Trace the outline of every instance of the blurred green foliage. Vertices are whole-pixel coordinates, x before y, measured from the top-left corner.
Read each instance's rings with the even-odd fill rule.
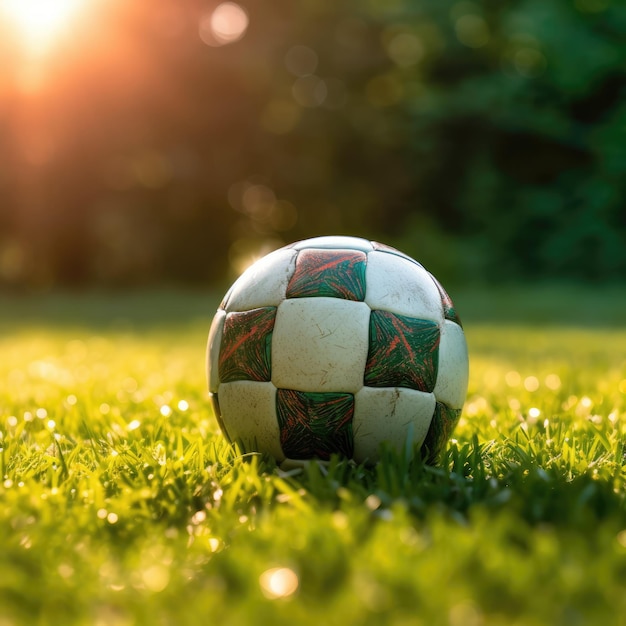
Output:
[[[370,0],[242,2],[250,23],[242,39],[224,46],[207,45],[200,35],[214,3],[135,0],[101,17],[96,43],[68,51],[45,95],[34,96],[5,88],[0,103],[0,159],[6,166],[0,176],[0,276],[3,283],[76,283],[133,284],[160,281],[208,282],[239,271],[254,255],[296,239],[332,232],[361,235],[399,246],[445,280],[472,281],[563,278],[622,281],[626,275],[626,5],[615,0],[485,0],[481,2],[442,0]]]

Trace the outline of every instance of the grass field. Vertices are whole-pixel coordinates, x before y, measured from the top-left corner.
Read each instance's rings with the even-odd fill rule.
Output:
[[[0,297],[0,626],[37,625],[149,626],[197,624],[497,626],[626,626],[626,297],[621,290],[545,289],[460,293],[455,299],[466,328],[471,360],[470,388],[463,416],[441,466],[429,469],[406,454],[387,454],[377,467],[369,470],[339,461],[285,473],[265,458],[239,455],[224,443],[207,401],[204,376],[205,341],[216,297],[181,293]]]

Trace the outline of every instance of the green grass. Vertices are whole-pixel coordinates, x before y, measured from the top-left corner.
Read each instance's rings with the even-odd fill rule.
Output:
[[[406,454],[387,453],[377,468],[367,469],[339,461],[285,473],[264,457],[240,455],[225,444],[206,400],[203,349],[216,299],[199,294],[153,294],[0,298],[0,626],[84,624],[102,626],[213,624],[417,625],[432,626],[626,625],[626,300],[617,289],[596,293],[575,289],[547,290],[462,294],[455,298],[465,323],[471,358],[470,388],[464,414],[440,468],[428,468]]]

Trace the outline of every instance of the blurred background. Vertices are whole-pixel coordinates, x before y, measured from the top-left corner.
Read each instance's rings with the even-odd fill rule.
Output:
[[[216,2],[208,0],[0,0],[0,287],[31,290],[92,286],[206,285],[231,279],[256,257],[293,240],[324,234],[351,234],[384,241],[415,256],[444,281],[467,282],[562,280],[615,283],[626,279],[626,7],[621,0],[334,0]]]

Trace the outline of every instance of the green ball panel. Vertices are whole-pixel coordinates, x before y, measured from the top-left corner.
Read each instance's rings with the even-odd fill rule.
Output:
[[[375,387],[404,387],[425,392],[432,392],[436,384],[438,365],[438,353],[440,338],[439,326],[434,322],[395,314],[386,311],[376,310],[371,312],[370,323],[369,351],[364,378],[364,385]]]
[[[276,402],[277,414],[280,431],[280,441],[282,449],[287,458],[296,459],[307,459],[316,458],[327,461],[334,452],[348,458],[352,458],[354,445],[353,434],[354,395],[344,393],[329,393],[301,392],[290,390],[278,389]]]
[[[461,413],[461,409],[453,409],[448,407],[442,403],[436,402],[435,411],[427,434],[421,449],[422,458],[428,463],[432,464],[437,462],[445,445],[451,436],[459,420]]]
[[[360,251],[350,250],[335,250],[308,249],[299,251],[297,259],[295,271],[289,282],[286,294],[288,298],[319,297],[333,297],[356,301],[363,301],[365,297],[365,280],[366,254]]]
[[[231,312],[225,318],[218,362],[218,368],[220,383],[230,382],[241,380],[268,382],[271,378],[271,342],[277,307],[266,307],[244,312]]]

